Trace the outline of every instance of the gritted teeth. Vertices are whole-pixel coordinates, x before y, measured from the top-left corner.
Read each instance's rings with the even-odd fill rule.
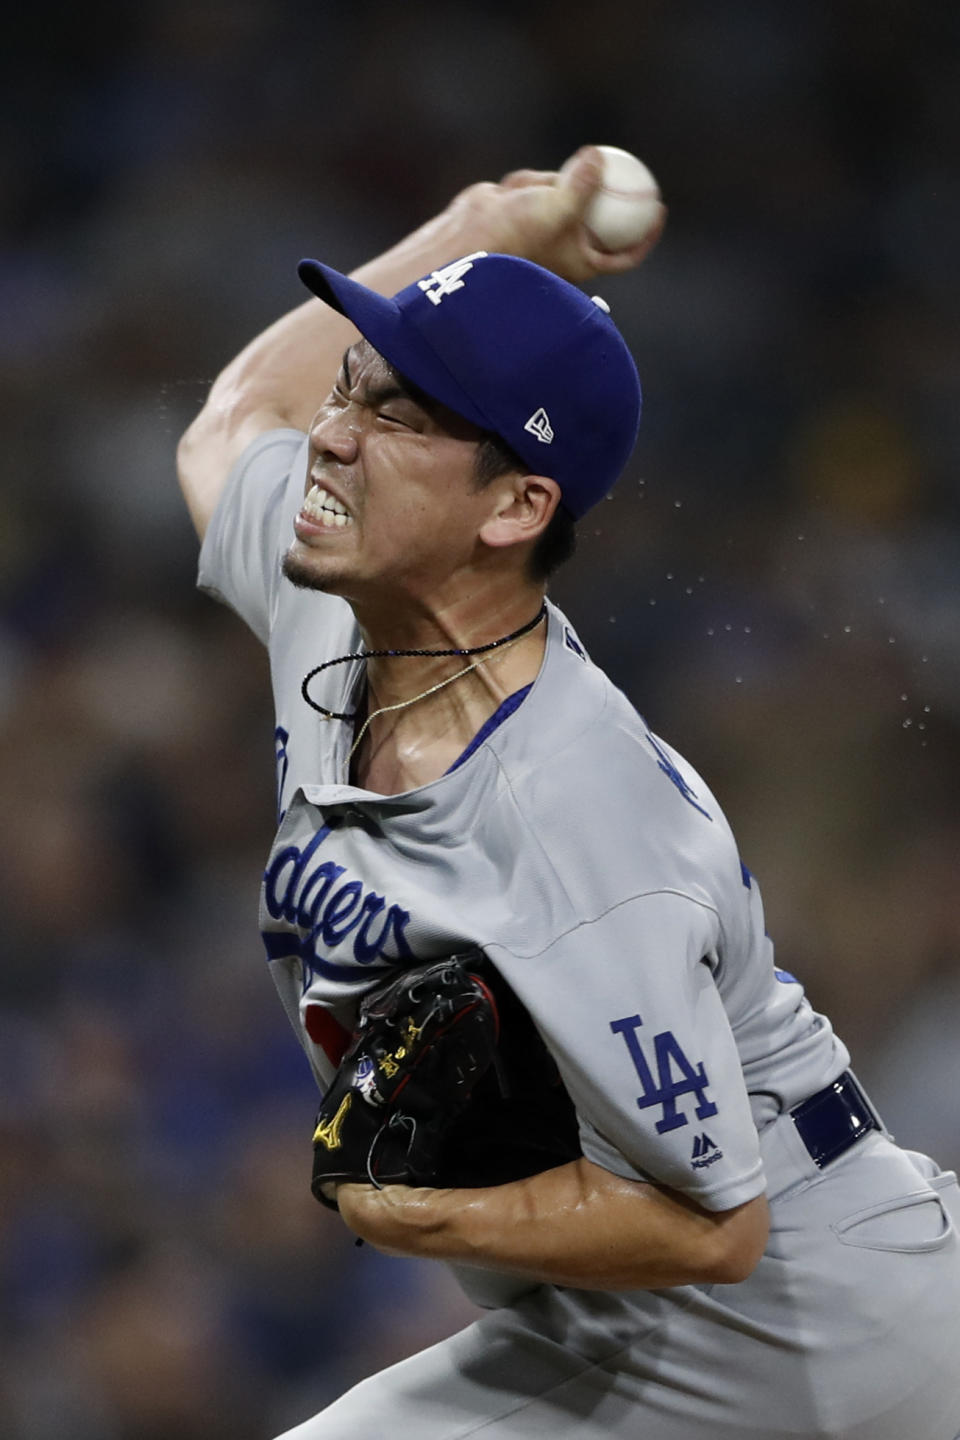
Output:
[[[345,505],[315,482],[307,493],[303,505],[304,512],[312,519],[320,523],[338,528],[342,528],[351,523],[352,519]]]

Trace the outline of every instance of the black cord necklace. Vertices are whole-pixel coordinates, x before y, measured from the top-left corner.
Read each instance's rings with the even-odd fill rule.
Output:
[[[305,676],[300,687],[303,700],[326,719],[349,721],[356,720],[356,712],[351,713],[330,711],[311,698],[307,688],[315,676],[335,665],[374,658],[415,657],[467,657],[489,652],[516,641],[534,629],[546,615],[545,600],[536,615],[517,630],[496,640],[475,647],[442,649],[386,649],[357,652],[332,659],[316,667]],[[430,691],[413,698],[421,699]]]

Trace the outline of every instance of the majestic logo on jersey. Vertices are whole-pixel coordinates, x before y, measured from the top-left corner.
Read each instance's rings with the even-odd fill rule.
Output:
[[[345,866],[332,860],[318,862],[316,854],[334,827],[325,824],[302,850],[294,843],[279,849],[272,857],[264,876],[263,899],[268,915],[300,931],[299,937],[287,931],[263,931],[263,939],[270,961],[299,954],[303,967],[303,983],[305,990],[314,972],[336,979],[357,979],[354,966],[329,960],[323,951],[333,951],[349,939],[354,963],[366,966],[380,959],[394,960],[415,958],[403,934],[410,920],[410,913],[365,886],[362,880],[351,878]]]
[[[700,1121],[718,1114],[717,1106],[707,1098],[706,1092],[710,1084],[703,1062],[693,1066],[671,1030],[653,1035],[654,1061],[657,1077],[656,1081],[637,1034],[643,1023],[639,1014],[609,1022],[611,1031],[622,1036],[640,1080],[643,1093],[635,1101],[641,1110],[656,1106],[662,1107],[662,1116],[656,1123],[656,1132],[660,1134],[688,1125],[688,1116],[678,1109],[677,1101],[685,1095],[696,1095],[695,1117]]]
[[[440,269],[433,271],[431,275],[417,282],[419,287],[434,305],[439,305],[445,297],[463,288],[465,276],[471,271],[476,260],[486,257],[487,252],[479,251],[455,261]]]
[[[693,1142],[691,1161],[693,1169],[701,1169],[709,1166],[723,1158],[723,1152],[706,1132],[702,1132]]]
[[[547,413],[543,407],[539,407],[529,418],[525,423],[523,428],[532,434],[542,443],[550,445],[555,437],[553,428]]]

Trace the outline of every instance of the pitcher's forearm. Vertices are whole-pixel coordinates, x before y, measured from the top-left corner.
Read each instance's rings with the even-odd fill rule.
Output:
[[[761,1257],[767,1234],[767,1206],[763,1196],[730,1210],[712,1213],[675,1193],[615,1176],[584,1159],[520,1181],[485,1189],[430,1190],[391,1185],[379,1191],[370,1186],[341,1185],[336,1196],[346,1223],[373,1246],[392,1254],[434,1258],[514,1273],[546,1283],[601,1290],[662,1288],[691,1283],[733,1283],[746,1277]]]

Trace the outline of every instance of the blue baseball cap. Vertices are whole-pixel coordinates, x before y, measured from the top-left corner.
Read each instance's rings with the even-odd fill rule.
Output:
[[[635,444],[642,402],[636,365],[605,304],[543,268],[522,258],[480,251],[449,263],[388,299],[313,259],[300,261],[298,276],[315,295],[351,320],[366,339],[398,371],[428,395],[481,428],[499,435],[533,472],[553,478],[561,488],[563,506],[577,519],[611,491]]]

